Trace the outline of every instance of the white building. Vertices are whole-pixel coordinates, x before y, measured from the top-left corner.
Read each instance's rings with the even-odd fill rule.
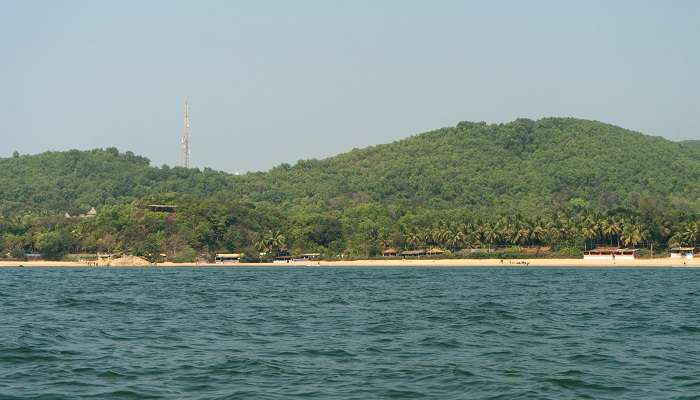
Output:
[[[613,247],[599,247],[584,252],[584,260],[601,260],[605,261],[626,260],[632,260],[637,258],[639,251],[638,249],[632,249]]]
[[[239,263],[241,258],[241,253],[217,253],[215,257],[215,263],[220,264],[235,263]]]
[[[670,258],[689,259],[693,259],[696,249],[693,247],[675,247],[670,250]]]

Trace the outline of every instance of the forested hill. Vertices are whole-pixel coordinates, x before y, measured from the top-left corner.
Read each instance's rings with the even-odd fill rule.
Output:
[[[695,158],[700,159],[700,140],[686,140],[679,143],[687,149],[689,149],[694,152],[694,154]]]
[[[139,198],[153,194],[194,193],[203,197],[222,191],[232,191],[232,175],[207,169],[203,170],[165,167],[151,167],[148,159],[129,152],[121,153],[114,148],[85,151],[48,152],[36,155],[19,155],[15,153],[13,158],[0,158],[0,212],[5,215],[30,211],[34,212],[73,213],[84,212],[91,207],[127,203]]]
[[[290,212],[338,212],[368,205],[397,209],[468,209],[478,212],[534,214],[574,207],[602,210],[622,207],[633,208],[643,199],[651,198],[687,212],[698,210],[700,190],[700,146],[691,142],[675,142],[634,132],[599,122],[565,118],[549,118],[536,121],[522,119],[504,124],[494,124],[463,122],[454,127],[440,129],[388,144],[358,149],[323,160],[303,160],[292,166],[284,164],[269,171],[238,176],[214,171],[150,166],[148,159],[113,149],[85,151],[51,152],[0,159],[0,206],[4,215],[32,211],[57,213],[83,211],[92,206],[123,203],[146,196],[153,198],[179,196],[208,197],[215,194],[240,199],[277,205]]]
[[[697,149],[687,143],[677,143],[658,137],[649,136],[599,122],[566,118],[548,118],[536,121],[522,119],[504,124],[492,124],[463,122],[454,127],[436,130],[392,143],[353,151],[320,161],[302,161],[293,167],[283,165],[267,173],[246,177],[246,188],[250,197],[257,200],[288,202],[291,206],[303,202],[327,208],[341,207],[352,203],[369,202],[436,208],[463,207],[494,210],[498,212],[517,211],[527,213],[582,204],[600,210],[621,207],[634,207],[641,197],[665,199],[681,207],[696,206],[700,187],[700,160]]]

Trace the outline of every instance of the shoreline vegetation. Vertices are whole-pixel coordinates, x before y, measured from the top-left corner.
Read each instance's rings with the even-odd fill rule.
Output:
[[[688,260],[665,258],[654,258],[610,261],[606,260],[591,260],[564,258],[538,258],[534,259],[390,259],[386,260],[370,259],[364,259],[337,261],[291,261],[287,263],[229,263],[221,264],[209,263],[167,262],[142,265],[131,265],[97,266],[88,262],[68,261],[0,261],[0,268],[35,267],[50,268],[60,267],[79,268],[99,268],[103,269],[124,268],[131,268],[146,269],[156,267],[212,267],[229,268],[252,267],[277,267],[281,269],[291,267],[459,267],[512,267],[531,268],[535,267],[590,268],[629,268],[700,267],[700,257]]]

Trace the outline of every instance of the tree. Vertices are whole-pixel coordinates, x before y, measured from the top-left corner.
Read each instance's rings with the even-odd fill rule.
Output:
[[[412,249],[415,249],[422,244],[423,240],[423,238],[421,234],[415,231],[411,231],[406,235],[405,240],[409,245]]]
[[[500,238],[499,234],[496,229],[496,228],[490,225],[487,224],[483,226],[482,230],[484,239],[489,246],[489,251],[499,239]]]
[[[334,218],[321,218],[323,219],[316,220],[313,226],[312,231],[309,236],[309,239],[315,243],[325,247],[338,240],[343,238],[341,222]]]
[[[464,242],[466,238],[466,237],[462,231],[458,230],[455,232],[450,232],[452,233],[447,240],[447,244],[449,248],[453,251],[456,251]]]
[[[623,232],[619,222],[614,218],[608,218],[604,219],[600,222],[601,233],[610,239],[610,244],[612,247],[613,240],[617,239],[619,245],[619,235]]]
[[[635,247],[641,242],[647,239],[648,233],[640,224],[636,223],[629,223],[624,226],[621,236],[621,241],[627,246],[631,245]]]
[[[279,254],[280,251],[286,249],[286,239],[284,235],[280,231],[276,230],[269,230],[264,237],[264,241],[266,246],[272,253]]]
[[[23,258],[26,252],[29,245],[29,241],[27,237],[23,235],[17,235],[10,233],[8,233],[3,236],[4,248],[5,254],[2,256],[6,255],[12,258]]]
[[[51,231],[39,233],[36,238],[36,249],[45,257],[49,259],[60,259],[73,246],[74,242],[69,233],[62,230],[57,231]]]

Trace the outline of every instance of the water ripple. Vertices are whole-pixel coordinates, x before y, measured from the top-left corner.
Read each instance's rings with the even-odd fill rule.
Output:
[[[700,387],[700,271],[667,269],[645,270],[370,268],[260,268],[194,269],[0,269],[0,399],[365,399],[369,398],[502,399],[671,399],[696,398]]]

